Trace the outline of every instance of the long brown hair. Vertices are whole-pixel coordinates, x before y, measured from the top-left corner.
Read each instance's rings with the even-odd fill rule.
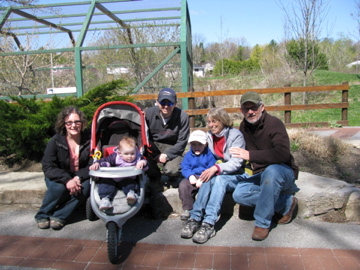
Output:
[[[55,132],[60,134],[65,135],[66,133],[65,123],[65,119],[72,113],[77,114],[79,115],[81,122],[82,120],[82,125],[81,130],[84,130],[86,126],[87,123],[86,120],[84,113],[74,106],[70,106],[66,107],[58,114],[56,123],[55,124]]]

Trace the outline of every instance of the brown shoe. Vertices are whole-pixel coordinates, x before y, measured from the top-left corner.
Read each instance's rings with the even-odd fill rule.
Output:
[[[256,241],[261,241],[267,238],[268,235],[270,230],[269,228],[262,228],[255,226],[252,236],[252,239]]]
[[[50,227],[54,230],[61,230],[64,226],[64,224],[60,222],[55,220],[51,220],[50,223]]]
[[[37,220],[37,225],[39,229],[46,229],[50,228],[50,221],[48,220],[39,220],[38,222]]]
[[[297,198],[295,197],[293,197],[293,201],[290,209],[278,222],[278,224],[286,224],[290,222],[295,217],[294,213],[296,213],[295,209],[297,208],[298,202]]]

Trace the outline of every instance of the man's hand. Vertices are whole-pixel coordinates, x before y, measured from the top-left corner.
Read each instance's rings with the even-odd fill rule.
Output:
[[[229,151],[232,155],[233,157],[240,158],[245,160],[249,160],[250,158],[249,150],[248,152],[247,150],[237,147],[231,147],[229,150]]]
[[[159,160],[160,163],[164,163],[165,164],[168,160],[168,158],[166,154],[164,153],[162,153],[161,155],[160,153]]]

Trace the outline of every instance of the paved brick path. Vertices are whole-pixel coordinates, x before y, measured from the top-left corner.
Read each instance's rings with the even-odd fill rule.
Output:
[[[335,269],[353,270],[360,269],[360,250],[351,250],[304,248],[248,247],[216,247],[196,245],[161,245],[142,243],[121,243],[121,253],[119,265],[112,265],[107,259],[107,244],[103,241],[65,239],[17,236],[0,236],[0,265],[52,269],[84,269],[88,270],[97,269],[197,269],[306,269],[322,269],[326,270]]]

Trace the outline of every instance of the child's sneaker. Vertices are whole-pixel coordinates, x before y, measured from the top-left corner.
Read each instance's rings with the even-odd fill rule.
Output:
[[[126,200],[127,198],[127,203],[130,205],[132,205],[136,203],[137,201],[138,195],[132,190],[130,190],[127,195]]]
[[[112,205],[108,197],[103,197],[105,198],[102,198],[100,203],[99,208],[101,211],[108,210],[106,209],[112,208]]]

